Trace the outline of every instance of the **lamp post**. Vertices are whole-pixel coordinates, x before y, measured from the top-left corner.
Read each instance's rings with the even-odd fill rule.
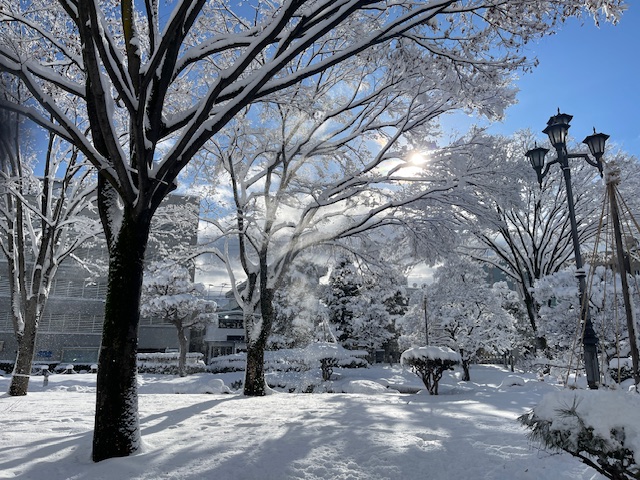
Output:
[[[582,158],[591,165],[597,167],[602,175],[603,168],[601,159],[603,155],[606,141],[610,136],[600,133],[591,135],[585,138],[583,143],[587,144],[596,161],[591,159],[587,154],[571,154],[567,152],[566,141],[572,115],[561,113],[558,109],[558,114],[550,118],[543,132],[548,135],[550,142],[555,149],[558,157],[545,165],[545,157],[549,149],[538,147],[530,150],[525,154],[536,172],[540,186],[551,165],[558,163],[563,172],[565,182],[576,268],[576,275],[579,285],[580,317],[584,324],[583,346],[584,350],[584,359],[588,385],[590,389],[598,389],[599,372],[597,354],[597,347],[598,339],[593,328],[586,297],[586,288],[585,273],[582,260],[575,212],[569,163],[569,158]]]
[[[423,309],[424,313],[425,331],[425,342],[426,346],[429,346],[429,329],[427,311],[427,303],[426,290],[426,286],[423,286]]]

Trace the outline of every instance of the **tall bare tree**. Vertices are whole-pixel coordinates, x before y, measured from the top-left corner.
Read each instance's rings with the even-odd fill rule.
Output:
[[[0,122],[3,126],[0,138],[0,249],[6,258],[11,300],[11,314],[18,347],[9,393],[15,396],[26,395],[33,361],[38,324],[46,304],[51,286],[60,265],[71,258],[75,252],[98,233],[100,226],[95,209],[95,173],[83,160],[79,151],[50,133],[41,176],[34,175],[34,156],[29,154],[25,123],[16,113],[0,109]],[[13,81],[3,85],[2,97],[25,101],[27,97]]]

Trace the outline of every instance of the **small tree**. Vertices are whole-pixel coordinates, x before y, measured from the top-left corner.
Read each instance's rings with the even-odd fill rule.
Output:
[[[401,364],[409,366],[413,372],[417,374],[422,380],[430,395],[438,395],[438,384],[445,370],[452,370],[455,365],[460,364],[461,360],[460,355],[448,347],[425,346],[421,347],[411,348],[403,352],[401,356]]]
[[[176,264],[161,263],[155,265],[148,271],[143,284],[143,300],[141,308],[141,314],[147,316],[157,316],[173,324],[177,329],[179,345],[179,355],[178,370],[181,377],[186,376],[186,357],[188,349],[187,333],[189,329],[201,329],[209,322],[214,320],[216,316],[215,311],[218,305],[213,301],[207,300],[203,297],[204,285],[191,281],[191,276],[187,268]]]
[[[345,347],[353,347],[355,342],[354,338],[354,321],[357,316],[359,305],[362,301],[362,281],[356,267],[353,262],[346,258],[339,258],[330,275],[328,288],[325,299],[328,307],[329,318],[329,322],[334,326],[337,340]]]

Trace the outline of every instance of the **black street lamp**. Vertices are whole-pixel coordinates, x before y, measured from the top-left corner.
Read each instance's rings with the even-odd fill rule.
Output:
[[[604,153],[605,143],[609,136],[601,133],[588,136],[583,142],[587,144],[595,161],[586,154],[571,154],[567,152],[566,141],[572,115],[561,113],[558,109],[558,114],[550,118],[543,132],[547,134],[551,143],[556,150],[557,158],[545,164],[545,157],[549,149],[539,147],[529,150],[526,154],[537,174],[540,185],[549,170],[550,166],[557,163],[563,171],[565,181],[576,268],[576,276],[579,283],[580,317],[584,324],[584,331],[583,342],[585,367],[589,389],[598,389],[599,373],[597,354],[597,346],[598,340],[592,323],[586,298],[586,289],[585,274],[581,255],[572,188],[569,158],[581,158],[585,160],[591,165],[597,167],[602,175],[603,168],[601,159]]]

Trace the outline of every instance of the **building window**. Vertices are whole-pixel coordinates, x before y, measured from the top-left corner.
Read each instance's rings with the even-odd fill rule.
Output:
[[[81,364],[88,364],[97,363],[99,350],[98,348],[64,348],[62,354],[62,363]]]
[[[234,353],[233,348],[232,346],[223,346],[219,347],[213,347],[212,352],[212,356],[215,357],[219,356],[230,355]]]
[[[218,324],[219,328],[230,329],[243,329],[244,327],[242,319],[225,317],[221,317]]]

